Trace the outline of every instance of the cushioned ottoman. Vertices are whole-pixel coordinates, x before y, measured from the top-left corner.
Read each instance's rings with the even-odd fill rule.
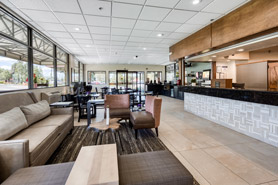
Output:
[[[119,179],[121,185],[193,185],[193,177],[188,171],[171,152],[167,151],[158,151],[156,152],[149,152],[136,154],[124,155],[118,157],[119,167]]]
[[[58,164],[41,166],[24,168],[18,170],[7,179],[2,185],[63,185],[65,184],[68,177],[73,166],[74,162],[68,162],[70,163],[66,163]]]

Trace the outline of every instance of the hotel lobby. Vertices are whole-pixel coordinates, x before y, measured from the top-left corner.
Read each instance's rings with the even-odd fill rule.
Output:
[[[0,0],[0,184],[10,185],[140,185],[278,185],[278,5],[278,0]]]

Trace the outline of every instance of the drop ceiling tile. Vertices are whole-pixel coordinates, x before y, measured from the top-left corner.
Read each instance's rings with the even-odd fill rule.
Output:
[[[112,27],[121,28],[133,28],[136,21],[136,20],[129,19],[113,18],[112,19]]]
[[[146,5],[149,5],[159,7],[173,8],[179,1],[180,0],[147,0]]]
[[[52,12],[42,11],[33,10],[29,10],[23,9],[22,11],[29,16],[32,20],[40,22],[56,23],[60,23],[59,22],[53,14]]]
[[[126,42],[115,41],[111,41],[111,45],[116,46],[122,46],[126,45]]]
[[[76,39],[77,43],[82,44],[93,44],[93,41],[90,39],[77,39],[77,41]]]
[[[162,39],[169,36],[171,32],[159,31],[153,31],[150,36],[151,37],[158,38]],[[159,34],[163,34],[163,36],[161,37],[156,36]]]
[[[102,35],[98,34],[94,34],[92,35],[94,40],[110,40],[110,35]]]
[[[143,6],[137,5],[127,4],[119,3],[115,3],[113,4],[112,15],[113,17],[117,17],[126,18],[137,19],[141,11],[142,7]]]
[[[28,9],[39,10],[50,11],[46,4],[42,1],[44,0],[10,0],[10,2],[11,2],[17,7],[21,9]]]
[[[135,4],[144,4],[145,2],[145,0],[113,0],[116,2],[121,2]]]
[[[91,38],[90,34],[82,33],[71,33],[74,38],[77,39],[91,39]]]
[[[139,19],[147,20],[162,21],[167,15],[170,11],[171,9],[162,8],[150,7],[145,6],[142,11],[140,15]]]
[[[89,26],[90,32],[93,34],[110,34],[110,28],[106,27],[101,27]]]
[[[72,38],[70,34],[67,32],[60,32],[48,31],[48,33],[54,37],[61,38]]]
[[[76,0],[44,0],[50,7],[53,11],[63,12],[74,13],[81,13],[79,6]]]
[[[125,29],[117,28],[113,28],[111,29],[112,35],[116,35],[129,36],[130,35],[132,30],[130,29]]]
[[[140,37],[148,37],[151,33],[151,31],[141,30],[133,30],[131,34],[131,36]]]
[[[108,45],[111,43],[108,41],[96,40],[93,42],[97,45]]]
[[[203,11],[208,12],[216,13],[225,14],[229,12],[233,9],[244,3],[248,2],[248,0],[218,0],[214,0],[213,2],[203,9]]]
[[[192,2],[192,0],[181,0],[175,8],[180,9],[195,11],[200,11],[212,2],[214,0],[202,0],[201,3],[200,3],[196,5],[195,6]]]
[[[147,38],[141,37],[130,37],[128,41],[135,42],[144,42],[146,39]]]
[[[135,29],[146,30],[153,30],[158,26],[159,22],[153,21],[147,21],[139,20],[136,22]]]
[[[83,17],[81,14],[77,14],[63,13],[58,13],[56,12],[55,14],[58,18],[63,24],[73,24],[82,25],[86,25]]]
[[[183,24],[182,26],[178,28],[175,32],[186,33],[191,33],[195,32],[203,26],[201,25],[197,25],[187,24]]]
[[[144,41],[147,43],[157,43],[162,41],[162,39],[158,38],[149,38]]]
[[[165,39],[163,40],[159,43],[168,44],[170,46],[178,42],[179,42],[179,40],[173,39]]]
[[[84,14],[94,15],[107,16],[111,16],[111,2],[104,1],[88,0],[79,0],[80,5]],[[99,9],[100,7],[102,8],[101,10]]]
[[[174,31],[182,25],[183,24],[175,23],[170,23],[162,22],[156,29],[156,30],[161,31],[166,31],[170,32]]]
[[[128,40],[128,36],[116,36],[112,35],[111,40],[116,41],[127,41]]]
[[[210,23],[212,18],[214,20],[220,17],[222,15],[220,14],[210,13],[200,12],[194,16],[185,23],[194,24],[196,24],[205,25]]]
[[[85,19],[86,19],[88,25],[96,26],[105,27],[110,27],[110,17],[105,17],[95,16],[85,15]]]
[[[49,23],[37,22],[37,24],[45,30],[50,31],[66,31],[66,30],[63,26],[62,24]]]
[[[58,41],[64,44],[68,44],[66,43],[71,44],[76,44],[75,40],[71,38],[57,38]]]
[[[137,47],[143,44],[142,42],[127,42],[126,47],[127,45],[126,49],[131,48],[129,47],[133,46],[132,49],[133,50],[137,49],[134,47]]]
[[[76,25],[64,24],[64,25],[66,28],[68,32],[75,33],[73,32],[80,33],[89,33],[87,26]],[[76,30],[76,28],[79,28],[79,30]]]
[[[191,34],[181,33],[172,33],[166,38],[173,39],[179,39],[180,40],[185,38],[189,36]]]
[[[168,16],[163,20],[166,22],[171,22],[180,23],[184,23],[192,17],[198,13],[193,11],[176,10],[172,10]]]

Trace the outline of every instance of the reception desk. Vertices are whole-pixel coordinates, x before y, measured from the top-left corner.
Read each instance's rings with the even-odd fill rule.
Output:
[[[278,147],[278,92],[266,91],[243,90],[212,88],[200,87],[184,86],[179,88],[184,92],[184,110],[192,113],[196,115],[214,122],[221,125],[269,144]]]

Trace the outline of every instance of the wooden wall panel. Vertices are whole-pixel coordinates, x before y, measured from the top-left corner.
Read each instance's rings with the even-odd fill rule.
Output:
[[[220,19],[212,23],[212,47],[214,47],[233,41],[270,29],[278,26],[278,0],[252,0],[252,1],[243,6]]]
[[[172,52],[172,54],[170,57],[170,61],[173,61],[179,58],[199,52],[211,48],[211,25],[209,25],[197,32],[181,41],[174,45],[170,47],[170,52]]]

